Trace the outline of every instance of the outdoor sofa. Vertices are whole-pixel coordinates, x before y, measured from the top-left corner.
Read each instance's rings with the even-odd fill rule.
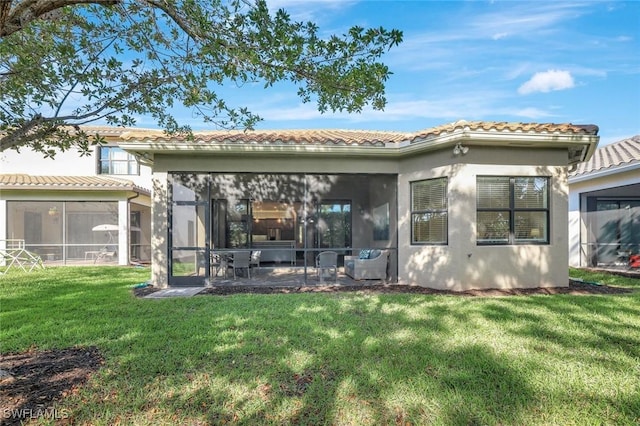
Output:
[[[375,249],[371,250],[362,250],[358,256],[345,256],[344,261],[344,270],[346,275],[356,280],[375,279],[385,280],[387,277],[387,269],[389,253],[384,250]]]

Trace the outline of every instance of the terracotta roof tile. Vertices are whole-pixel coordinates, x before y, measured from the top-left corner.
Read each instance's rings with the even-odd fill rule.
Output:
[[[257,144],[296,145],[361,145],[380,146],[386,143],[396,143],[409,138],[409,133],[357,130],[276,130],[242,131],[218,131],[194,132],[194,143]],[[158,141],[186,141],[182,136],[168,136],[161,131],[142,131],[132,130],[122,134],[123,140],[139,140],[149,142]]]
[[[519,133],[556,133],[561,134],[570,133],[575,134],[596,135],[599,129],[594,125],[576,125],[569,123],[537,123],[503,122],[470,121],[460,120],[459,121],[435,127],[418,132],[414,136],[413,140],[420,139],[426,139],[448,133],[454,133],[462,130],[477,131]]]
[[[571,176],[578,176],[606,169],[612,169],[635,163],[640,163],[640,134],[630,138],[606,145],[597,149],[594,153],[590,160],[579,164],[576,170],[569,175]]]
[[[18,189],[22,188],[27,189],[64,189],[119,190],[132,190],[138,192],[149,193],[149,191],[134,184],[134,182],[128,180],[108,177],[96,176],[37,176],[25,174],[0,174],[0,189]]]
[[[309,129],[303,130],[264,130],[242,131],[212,131],[194,132],[194,143],[209,144],[262,144],[285,145],[343,145],[380,146],[408,141],[414,141],[427,139],[449,133],[454,133],[462,130],[511,133],[536,133],[597,135],[598,127],[594,125],[576,125],[569,123],[529,123],[507,122],[467,121],[462,120],[416,132],[397,132],[354,130]],[[120,136],[124,141],[133,140],[145,142],[180,142],[187,141],[183,136],[169,136],[160,130],[132,129],[123,129]]]

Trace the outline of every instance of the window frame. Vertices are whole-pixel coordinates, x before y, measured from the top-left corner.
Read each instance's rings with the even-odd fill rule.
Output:
[[[97,175],[130,176],[140,176],[140,164],[133,154],[127,152],[117,145],[103,145],[97,147],[96,173]],[[111,154],[115,148],[127,154],[127,160],[119,160],[113,159]],[[114,163],[126,163],[127,164],[126,173],[115,173]],[[102,163],[107,161],[108,167],[108,172],[103,172]],[[135,173],[130,173],[129,171],[131,163],[135,163]],[[103,149],[108,149],[109,153],[108,158],[103,158]]]
[[[551,240],[551,176],[527,176],[513,175],[509,176],[501,175],[478,175],[476,178],[476,245],[481,246],[529,245],[549,245]],[[509,179],[509,203],[508,207],[493,208],[479,207],[479,178],[502,178]],[[515,202],[515,183],[517,179],[544,179],[546,183],[546,207],[524,208],[526,207],[516,207]],[[481,240],[478,235],[479,219],[479,212],[508,212],[509,218],[509,233],[507,241],[489,240]],[[532,239],[520,239],[516,238],[516,215],[520,212],[541,212],[545,213],[546,238]]]
[[[448,246],[448,226],[449,222],[448,203],[448,177],[444,177],[440,177],[424,179],[409,182],[410,186],[410,245],[421,246],[425,245],[432,246]],[[434,242],[426,241],[416,241],[416,238],[414,234],[414,216],[426,214],[444,214],[445,220],[445,232],[443,241]],[[415,185],[430,181],[434,182],[439,181],[444,181],[444,207],[437,209],[428,209],[414,210],[414,189]]]

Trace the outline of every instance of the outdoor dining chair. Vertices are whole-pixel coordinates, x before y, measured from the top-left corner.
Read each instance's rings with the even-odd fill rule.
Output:
[[[225,266],[225,262],[224,262],[222,257],[219,253],[215,253],[211,252],[210,255],[210,260],[211,276],[216,277],[218,276],[220,270]]]
[[[254,267],[259,271],[260,268],[261,250],[256,250],[251,252],[250,265],[250,267]]]
[[[333,278],[333,282],[337,282],[337,252],[333,251],[323,251],[316,256],[316,271],[319,279],[322,284],[325,278]]]
[[[233,269],[234,279],[237,277],[236,272],[239,269],[247,269],[247,275],[249,279],[251,278],[250,263],[251,257],[251,253],[248,251],[238,251],[233,253],[233,256],[228,263],[228,267]]]

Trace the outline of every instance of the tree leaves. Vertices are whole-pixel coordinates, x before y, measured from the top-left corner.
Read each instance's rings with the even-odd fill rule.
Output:
[[[264,0],[251,4],[244,1],[152,0],[20,0],[3,2],[0,12],[0,151],[27,146],[48,156],[55,156],[55,149],[65,150],[74,147],[85,153],[99,140],[83,133],[79,126],[101,120],[115,126],[134,126],[138,116],[150,116],[169,133],[190,133],[190,127],[179,124],[168,110],[178,105],[192,109],[194,115],[217,128],[252,128],[261,118],[243,106],[235,107],[218,96],[218,89],[229,84],[241,85],[257,82],[269,87],[279,81],[289,81],[298,87],[297,92],[303,102],[316,101],[320,112],[333,111],[360,112],[367,104],[378,110],[385,106],[384,85],[391,72],[379,59],[387,50],[403,41],[399,30],[354,27],[341,36],[320,37],[317,25],[311,22],[295,22],[283,9],[271,15]]]

